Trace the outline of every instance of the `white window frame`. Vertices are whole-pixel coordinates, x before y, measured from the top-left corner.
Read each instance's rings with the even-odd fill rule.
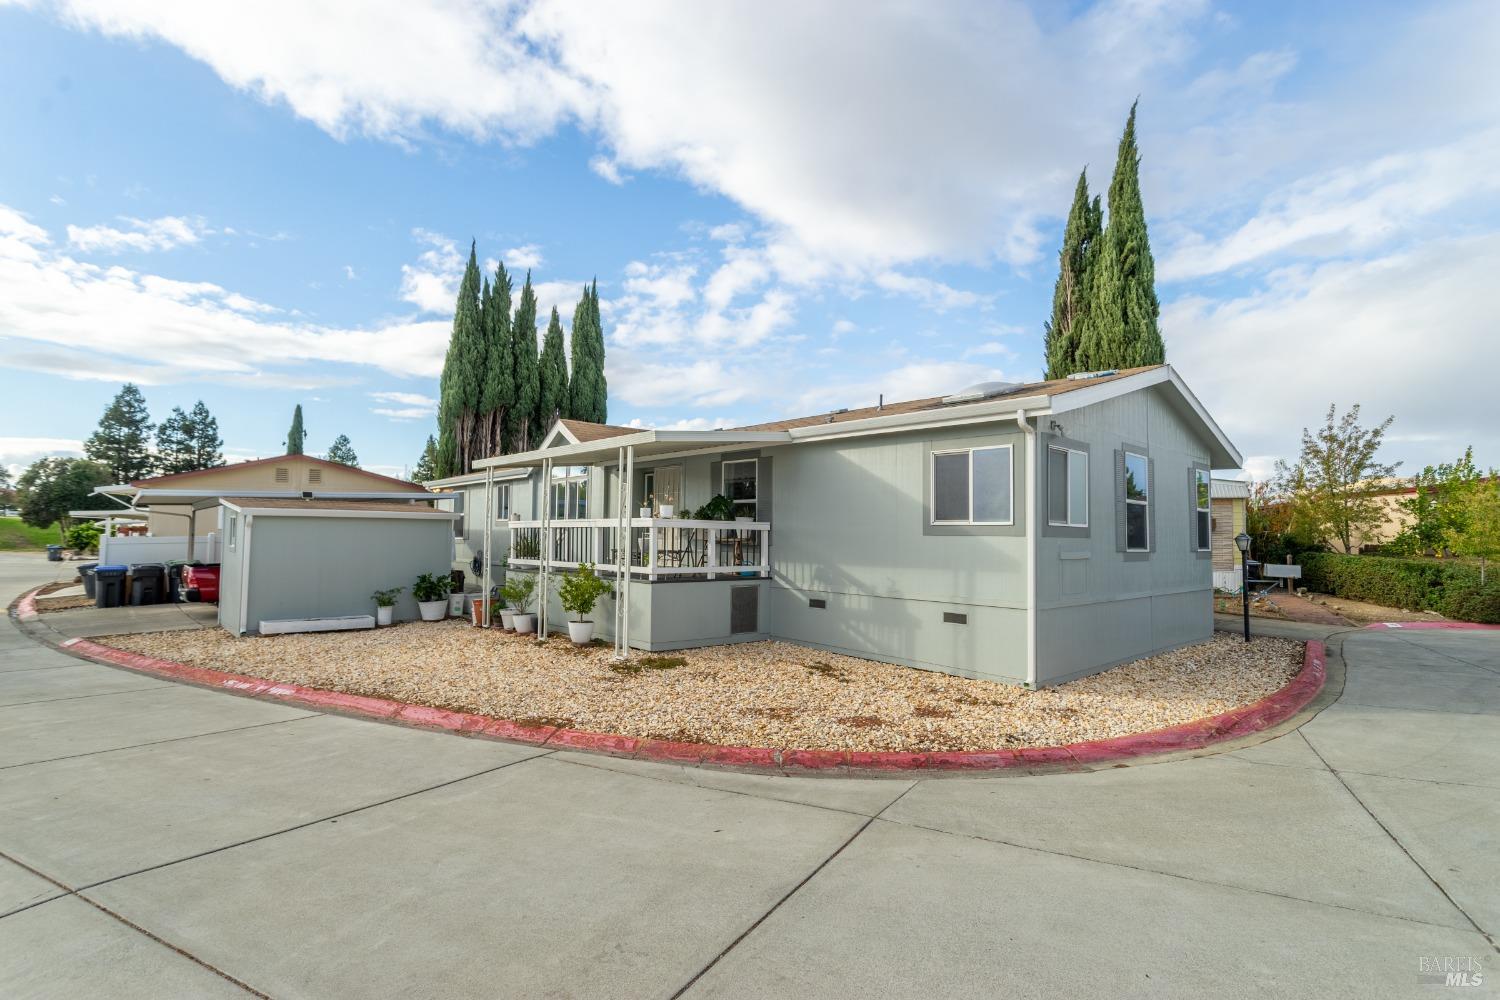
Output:
[[[1214,520],[1212,513],[1211,474],[1208,470],[1194,467],[1194,494],[1192,501],[1194,512],[1194,537],[1197,552],[1212,552]],[[1208,513],[1208,530],[1206,539],[1199,534],[1200,516]],[[1199,505],[1200,500],[1204,502],[1204,506]],[[1206,500],[1205,490],[1201,487],[1206,487]]]
[[[1125,480],[1123,486],[1126,509],[1125,525],[1126,529],[1125,550],[1129,552],[1151,552],[1151,523],[1150,506],[1154,485],[1151,481],[1149,456],[1127,450],[1124,453],[1124,462]],[[1128,490],[1130,457],[1140,458],[1145,464],[1146,472],[1146,496],[1144,500],[1131,498]],[[1131,504],[1141,506],[1145,512],[1144,524],[1146,535],[1145,545],[1141,547],[1131,547],[1129,541],[1129,508]]]
[[[552,480],[547,487],[546,500],[554,520],[579,520],[578,505],[578,490],[569,488],[581,485],[585,488],[584,508],[586,514],[588,505],[587,486],[590,479],[590,466],[554,466]],[[561,489],[563,496],[563,513],[557,513],[555,491]],[[564,474],[558,475],[559,469]]]
[[[1014,448],[1009,444],[967,448],[936,449],[929,453],[929,523],[934,526],[1014,526],[1015,488]],[[1010,519],[1001,521],[977,521],[973,519],[974,505],[974,478],[973,457],[975,452],[1006,450],[1010,471]],[[938,456],[963,454],[968,456],[968,485],[969,489],[968,506],[969,519],[964,520],[938,520],[937,515],[937,484],[936,465]]]
[[[1061,453],[1065,472],[1065,485],[1064,490],[1067,520],[1059,522],[1051,519],[1050,501],[1048,507],[1048,525],[1059,527],[1089,528],[1089,477],[1091,473],[1089,466],[1089,452],[1082,450],[1054,444],[1048,446],[1049,451],[1048,460],[1052,462],[1052,452]],[[1078,455],[1082,457],[1084,466],[1083,474],[1085,483],[1083,495],[1083,511],[1081,520],[1075,519],[1075,513],[1072,509],[1071,455]],[[1050,475],[1048,481],[1050,489]]]
[[[227,520],[227,547],[229,551],[236,551],[238,546],[239,528],[239,515],[233,512],[229,512]]]
[[[758,520],[759,477],[758,458],[749,458],[747,459],[724,460],[721,465],[721,471],[720,494],[726,497],[734,507],[745,504],[755,509],[751,520]],[[729,466],[750,463],[755,468],[754,478],[756,494],[755,500],[737,500],[729,496],[727,485]]]
[[[504,522],[509,520],[510,512],[510,483],[496,483],[495,488],[495,521]]]

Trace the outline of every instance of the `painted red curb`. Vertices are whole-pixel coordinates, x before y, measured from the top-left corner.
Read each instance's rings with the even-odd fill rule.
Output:
[[[1324,643],[1308,641],[1302,668],[1286,686],[1258,701],[1216,716],[1154,731],[1054,747],[944,752],[885,752],[786,750],[675,742],[564,729],[289,684],[187,665],[121,650],[82,639],[68,639],[60,646],[91,660],[187,683],[404,724],[533,745],[583,750],[682,765],[711,765],[808,774],[909,771],[980,771],[1015,768],[1080,770],[1081,766],[1204,747],[1264,730],[1293,716],[1315,698],[1326,682]]]
[[[39,615],[35,602],[37,594],[43,588],[37,587],[20,597],[15,605],[15,611],[18,621],[28,621],[36,619]]]
[[[1367,630],[1454,630],[1458,631],[1477,630],[1500,630],[1500,624],[1486,624],[1462,622],[1451,622],[1416,621],[1412,622],[1376,622],[1363,627]]]

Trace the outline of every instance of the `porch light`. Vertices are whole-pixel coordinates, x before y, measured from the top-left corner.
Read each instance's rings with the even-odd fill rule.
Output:
[[[1234,542],[1241,554],[1242,576],[1243,635],[1246,643],[1250,642],[1249,588],[1248,552],[1251,541],[1250,536],[1244,532],[1235,535]]]

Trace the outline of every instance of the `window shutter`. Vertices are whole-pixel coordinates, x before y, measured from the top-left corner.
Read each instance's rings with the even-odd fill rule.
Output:
[[[1188,481],[1189,516],[1188,520],[1189,542],[1189,550],[1193,552],[1198,551],[1197,542],[1197,479],[1198,467],[1190,465],[1187,471]]]
[[[1157,509],[1161,500],[1156,491],[1154,469],[1154,459],[1147,457],[1148,524],[1148,552],[1155,552],[1157,547]]]
[[[1127,549],[1127,534],[1125,500],[1125,457],[1123,449],[1117,449],[1114,453],[1115,481],[1115,550],[1124,553]]]

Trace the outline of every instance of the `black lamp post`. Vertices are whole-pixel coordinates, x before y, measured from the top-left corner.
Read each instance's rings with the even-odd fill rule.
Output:
[[[1242,599],[1243,607],[1244,639],[1246,643],[1250,643],[1250,612],[1248,555],[1251,539],[1248,534],[1242,532],[1234,537],[1235,544],[1241,554],[1242,570]]]

